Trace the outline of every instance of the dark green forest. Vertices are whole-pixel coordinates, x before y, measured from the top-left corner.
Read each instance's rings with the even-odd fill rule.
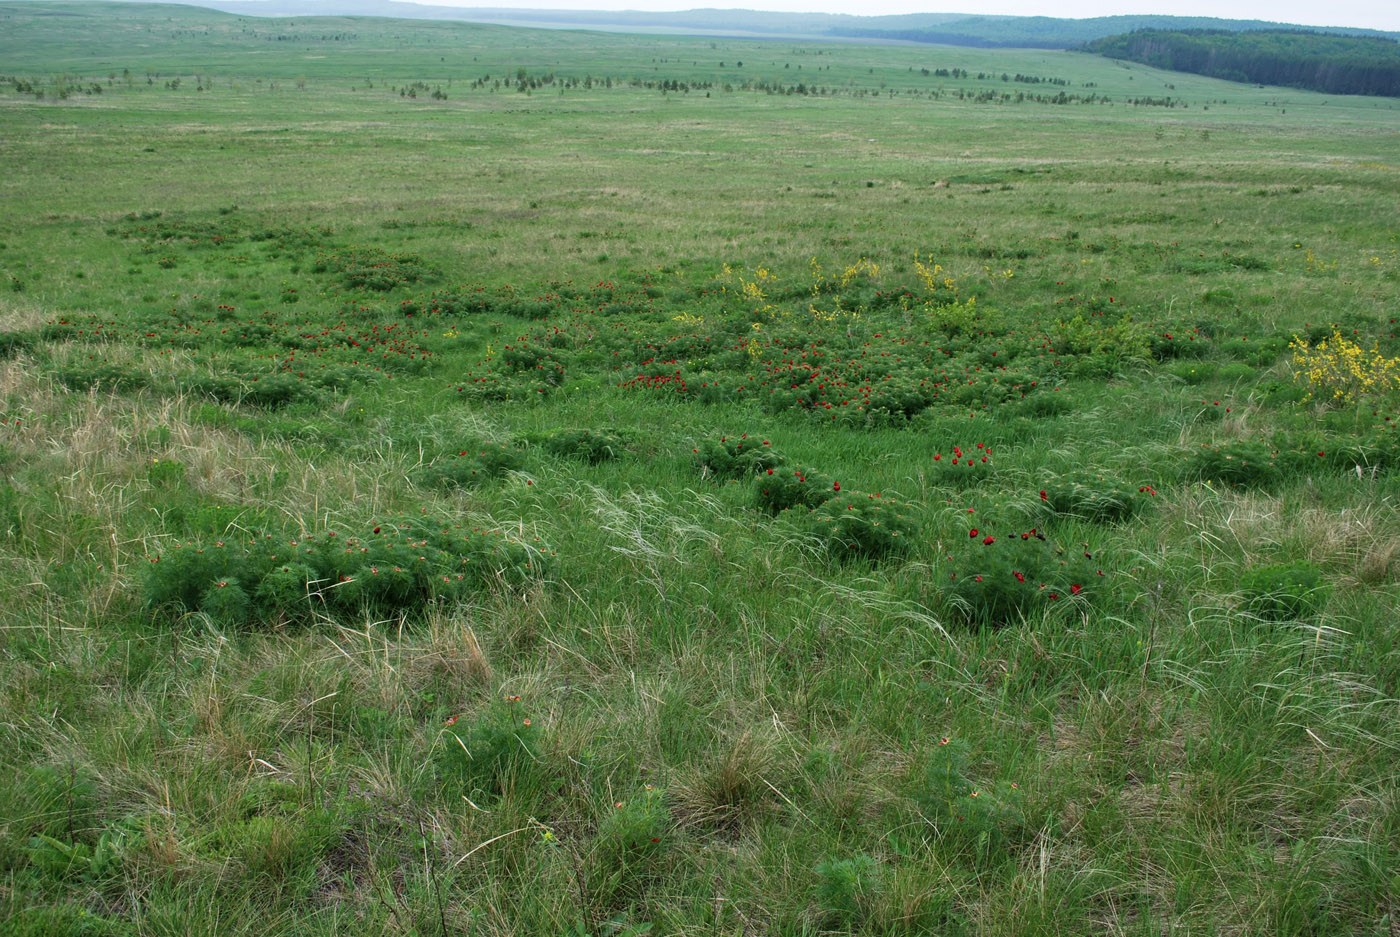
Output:
[[[1155,67],[1235,81],[1285,86],[1338,94],[1400,96],[1400,43],[1387,38],[1333,35],[1295,30],[1232,32],[1213,30],[1191,30],[1173,31],[1143,30],[1089,42],[1086,49],[1112,58],[1130,60]]]
[[[1254,20],[1239,20],[1208,17],[1183,17],[1152,15],[1126,15],[1073,19],[1040,16],[1022,17],[988,15],[951,17],[936,19],[925,16],[892,16],[861,19],[853,23],[840,23],[826,30],[829,35],[880,41],[892,40],[990,48],[1027,48],[1074,49],[1090,42],[1150,30],[1184,33],[1215,31],[1229,33],[1277,30],[1280,24]],[[1338,35],[1365,35],[1372,31],[1337,28],[1320,28],[1319,32]]]

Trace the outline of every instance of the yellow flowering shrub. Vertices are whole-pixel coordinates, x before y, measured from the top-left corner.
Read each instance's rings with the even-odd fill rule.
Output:
[[[1310,400],[1319,399],[1331,404],[1342,405],[1352,403],[1365,396],[1383,395],[1400,390],[1400,357],[1386,358],[1374,343],[1369,350],[1334,329],[1331,337],[1313,344],[1296,336],[1290,344],[1296,379],[1308,386]]]

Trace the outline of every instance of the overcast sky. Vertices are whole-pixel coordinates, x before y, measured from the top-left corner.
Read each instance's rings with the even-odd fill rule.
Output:
[[[414,0],[438,5],[549,9],[675,11],[702,8],[735,8],[785,12],[815,12],[872,15],[938,12],[1079,18],[1123,14],[1163,14],[1261,20],[1305,25],[1344,26],[1400,31],[1400,0],[1337,0],[1323,3],[1300,0],[1190,0],[984,0],[980,3],[918,0],[750,0],[746,2],[725,2],[721,0],[552,0]]]

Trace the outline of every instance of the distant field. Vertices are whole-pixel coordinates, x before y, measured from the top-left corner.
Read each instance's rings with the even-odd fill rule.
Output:
[[[642,37],[369,19],[268,20],[145,5],[0,3],[0,696],[0,931],[19,934],[1391,934],[1400,913],[1400,643],[1396,629],[1400,368],[1400,111],[1396,102],[1244,86],[1066,53]]]

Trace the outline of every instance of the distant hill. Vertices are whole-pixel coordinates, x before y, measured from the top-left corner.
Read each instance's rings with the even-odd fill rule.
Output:
[[[877,26],[834,26],[830,34],[858,38],[895,40],[968,46],[1067,49],[1080,47],[1093,40],[1144,29],[1173,30],[1212,30],[1230,33],[1277,30],[1284,24],[1252,20],[1146,15],[1129,15],[1074,19],[1042,17],[960,16],[937,23],[920,23],[928,17],[914,16],[868,18],[879,22]],[[1390,35],[1377,31],[1337,27],[1314,30],[1326,34],[1379,36]]]
[[[1372,36],[1330,35],[1314,31],[1280,30],[1250,32],[1145,30],[1096,40],[1086,48],[1112,58],[1134,61],[1156,67],[1243,82],[1285,86],[1339,94],[1356,94],[1400,97],[1400,41]]]
[[[801,38],[869,42],[929,43],[961,46],[1064,49],[1077,48],[1094,40],[1143,29],[1244,31],[1275,30],[1289,25],[1252,20],[1142,15],[1071,19],[936,13],[881,16],[768,12],[752,10],[700,9],[669,13],[433,6],[392,0],[198,0],[195,5],[243,15],[264,16],[373,16],[464,21],[542,27],[745,37]],[[1336,27],[1313,31],[1347,36],[1400,36],[1379,31]]]

